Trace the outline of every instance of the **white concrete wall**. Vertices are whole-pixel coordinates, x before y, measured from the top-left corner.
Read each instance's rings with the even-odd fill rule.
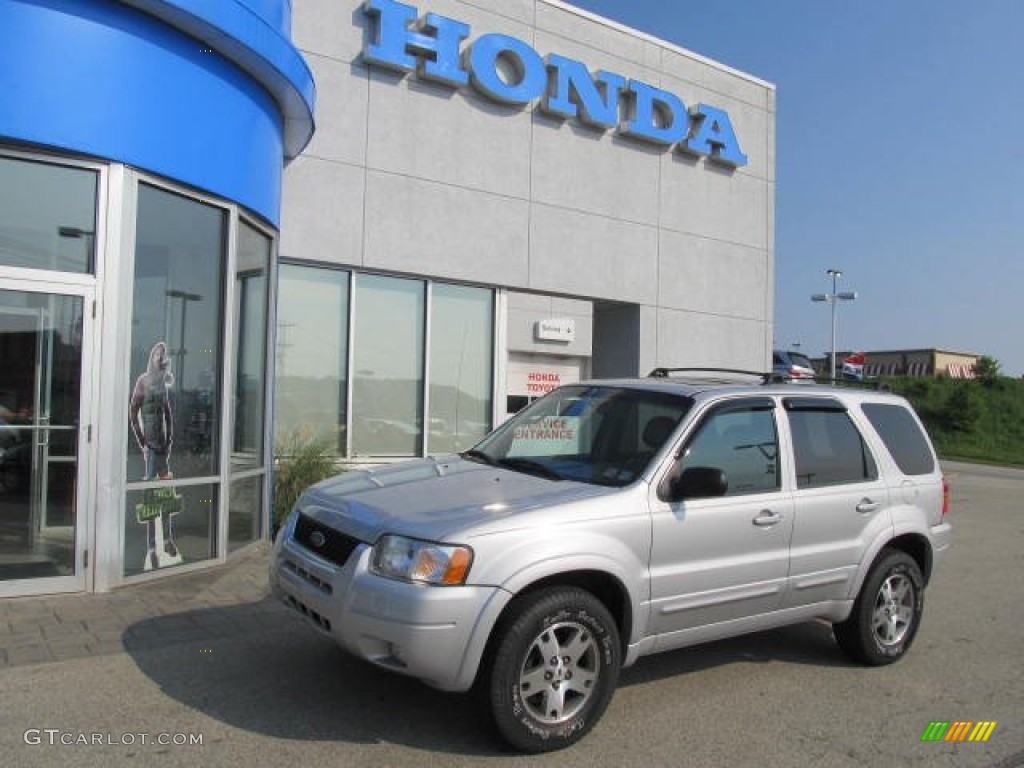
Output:
[[[556,53],[674,92],[689,106],[702,101],[727,111],[750,163],[734,171],[544,114],[496,104],[467,87],[459,90],[361,64],[365,21],[358,0],[303,0],[294,5],[293,35],[314,71],[317,83],[317,132],[308,149],[285,170],[281,256],[636,306],[636,313],[605,313],[602,322],[610,331],[593,339],[595,357],[604,357],[609,373],[638,373],[656,365],[715,365],[762,368],[768,364],[772,336],[775,94],[771,85],[552,0],[422,0],[409,4],[471,25],[471,40],[485,33],[505,33],[527,42],[541,54]],[[610,333],[614,317],[628,317],[629,334]],[[516,306],[510,302],[510,342],[517,343]],[[621,369],[628,359],[636,370]]]
[[[584,357],[588,358],[592,355],[593,339],[593,304],[588,301],[514,292],[509,291],[507,302],[508,330],[507,344],[509,351]],[[537,339],[536,324],[541,319],[567,318],[574,321],[575,338],[571,341]]]

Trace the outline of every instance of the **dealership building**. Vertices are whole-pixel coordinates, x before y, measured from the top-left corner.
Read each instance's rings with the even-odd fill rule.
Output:
[[[767,369],[773,333],[775,90],[769,83],[556,0],[418,0],[301,0],[21,0],[0,5],[0,488],[0,596],[106,589],[218,564],[268,535],[275,448],[319,440],[344,464],[371,464],[464,450],[511,413],[558,385],[586,378],[643,374],[658,365]]]

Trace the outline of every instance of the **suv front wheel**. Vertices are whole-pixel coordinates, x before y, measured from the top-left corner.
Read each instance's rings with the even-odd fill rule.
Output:
[[[909,648],[917,632],[922,615],[924,598],[924,583],[922,573],[916,561],[904,552],[886,549],[879,557],[871,569],[854,604],[851,614],[845,621],[833,625],[834,636],[841,649],[854,660],[874,666],[889,664],[899,659]]]
[[[621,664],[619,634],[615,622],[603,604],[588,592],[576,588],[558,587],[527,594],[515,601],[496,632],[494,652],[484,678],[494,723],[503,738],[518,749],[529,752],[545,752],[569,746],[584,736],[602,716],[614,692]]]

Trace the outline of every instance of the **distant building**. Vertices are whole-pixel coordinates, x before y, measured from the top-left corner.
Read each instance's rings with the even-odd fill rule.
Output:
[[[866,351],[859,353],[864,355],[864,375],[868,377],[889,376],[925,377],[946,377],[960,379],[973,379],[975,375],[975,366],[982,355],[978,354],[931,348],[924,349],[889,350],[881,351]],[[818,358],[812,358],[811,361],[817,373],[827,375],[830,369],[828,355]],[[844,359],[858,353],[850,351],[836,352],[836,371],[841,370]]]

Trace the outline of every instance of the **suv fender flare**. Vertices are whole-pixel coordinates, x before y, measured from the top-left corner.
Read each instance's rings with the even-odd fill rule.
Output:
[[[912,551],[903,546],[896,546],[901,551],[905,551],[917,560],[926,581],[929,580],[931,565],[931,541],[927,530],[918,525],[904,523],[895,527],[876,538],[868,549],[866,555],[859,565],[857,573],[848,596],[850,600],[855,600],[860,591],[868,573],[882,551],[900,539],[917,539],[928,549],[924,563],[919,560]]]
[[[855,577],[851,583],[847,597],[851,602],[855,600],[860,591],[869,572],[881,553],[895,538],[895,533],[892,527],[888,527],[871,542],[870,546],[866,548],[864,556],[860,562]]]
[[[473,683],[492,633],[508,605],[515,597],[535,584],[555,578],[561,574],[596,572],[608,575],[619,583],[630,604],[631,626],[622,628],[621,636],[624,644],[632,644],[638,627],[647,627],[646,612],[648,604],[646,592],[648,582],[645,565],[642,579],[637,578],[635,569],[631,576],[624,563],[598,550],[588,550],[587,538],[599,538],[605,549],[609,548],[608,542],[601,537],[584,537],[573,541],[573,553],[550,551],[509,576],[499,587],[478,618],[465,651],[455,685],[458,690],[468,689]]]

